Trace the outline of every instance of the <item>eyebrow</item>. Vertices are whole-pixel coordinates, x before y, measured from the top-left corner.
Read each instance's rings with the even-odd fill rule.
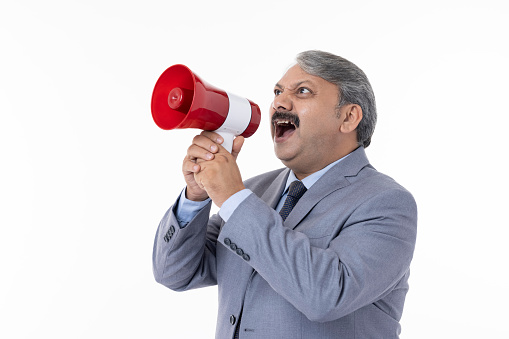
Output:
[[[309,80],[305,80],[298,82],[294,85],[293,89],[297,88],[304,83],[308,83],[313,84],[313,82]],[[277,87],[281,89],[285,88],[284,87],[278,83],[276,83],[275,87]]]

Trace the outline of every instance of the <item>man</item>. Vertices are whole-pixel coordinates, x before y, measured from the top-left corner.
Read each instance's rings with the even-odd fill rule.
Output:
[[[182,166],[187,186],[174,206],[170,208],[160,223],[155,240],[153,259],[155,279],[173,290],[180,291],[217,284],[220,301],[215,338],[398,338],[404,301],[408,288],[409,267],[415,246],[417,213],[412,195],[390,178],[376,171],[368,162],[364,149],[369,145],[376,121],[376,110],[374,96],[367,77],[358,67],[343,58],[320,51],[308,51],[297,56],[297,64],[290,68],[275,86],[273,103],[270,109],[271,129],[275,152],[286,168],[263,174],[243,183],[235,160],[242,146],[243,137],[236,137],[231,155],[221,145],[222,139],[216,133],[204,132],[193,140]],[[211,201],[220,207],[219,214],[209,218]]]

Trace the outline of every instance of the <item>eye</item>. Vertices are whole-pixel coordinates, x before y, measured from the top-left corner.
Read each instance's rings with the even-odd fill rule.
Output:
[[[297,92],[300,94],[307,94],[312,92],[307,88],[303,87],[299,87],[301,88],[298,88]]]
[[[275,96],[277,96],[281,94],[283,92],[281,90],[276,88],[275,90],[274,88],[274,92]]]

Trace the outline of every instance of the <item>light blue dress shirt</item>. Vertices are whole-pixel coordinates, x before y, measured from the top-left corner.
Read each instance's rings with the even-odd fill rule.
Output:
[[[203,208],[207,205],[211,198],[199,202],[191,201],[185,197],[185,188],[181,193],[176,212],[177,219],[181,228],[185,227],[198,213]],[[230,217],[238,206],[253,192],[249,189],[245,189],[238,192],[225,201],[219,210],[219,214],[226,223]],[[348,156],[348,155],[332,163],[320,170],[312,174],[301,180],[305,187],[308,189],[314,184],[332,167]],[[283,193],[277,206],[275,211],[279,211],[282,207],[287,196],[289,186],[293,181],[298,180],[292,170],[290,172]]]

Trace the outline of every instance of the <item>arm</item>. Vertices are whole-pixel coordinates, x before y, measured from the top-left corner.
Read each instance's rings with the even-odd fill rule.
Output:
[[[153,271],[156,281],[174,290],[179,291],[217,284],[215,254],[217,238],[222,221],[219,216],[214,216],[209,219],[211,202],[207,203],[205,207],[198,211],[189,223],[181,228],[177,216],[177,209],[179,202],[178,200],[167,212],[161,221],[156,234],[153,251]],[[208,197],[207,192],[195,180],[196,173],[200,172],[201,168],[199,163],[203,161],[213,159],[219,151],[222,140],[216,133],[204,132],[200,136],[196,136],[188,150],[184,160],[182,169],[187,186],[185,196],[193,201],[205,201]],[[236,139],[231,153],[234,160],[240,151],[243,141],[242,137]]]
[[[205,208],[201,209],[189,224],[184,228],[179,227],[174,211],[176,205],[169,209],[159,224],[154,243],[153,256],[153,271],[156,281],[174,290],[179,291],[213,285],[217,283],[216,274],[215,254],[217,237],[221,221],[219,217],[212,217],[209,221],[209,216],[211,203],[209,202]]]
[[[313,247],[306,235],[283,226],[280,216],[262,201],[254,195],[250,195],[237,209],[223,227],[217,242],[223,244],[226,238],[231,239],[251,257],[248,263],[270,284],[272,288],[313,321],[325,322],[340,318],[362,307],[378,300],[390,291],[407,272],[414,249],[416,224],[416,209],[414,201],[410,194],[404,190],[394,189],[382,192],[357,207],[349,217],[344,225],[335,225],[335,229],[339,232],[326,248]]]

